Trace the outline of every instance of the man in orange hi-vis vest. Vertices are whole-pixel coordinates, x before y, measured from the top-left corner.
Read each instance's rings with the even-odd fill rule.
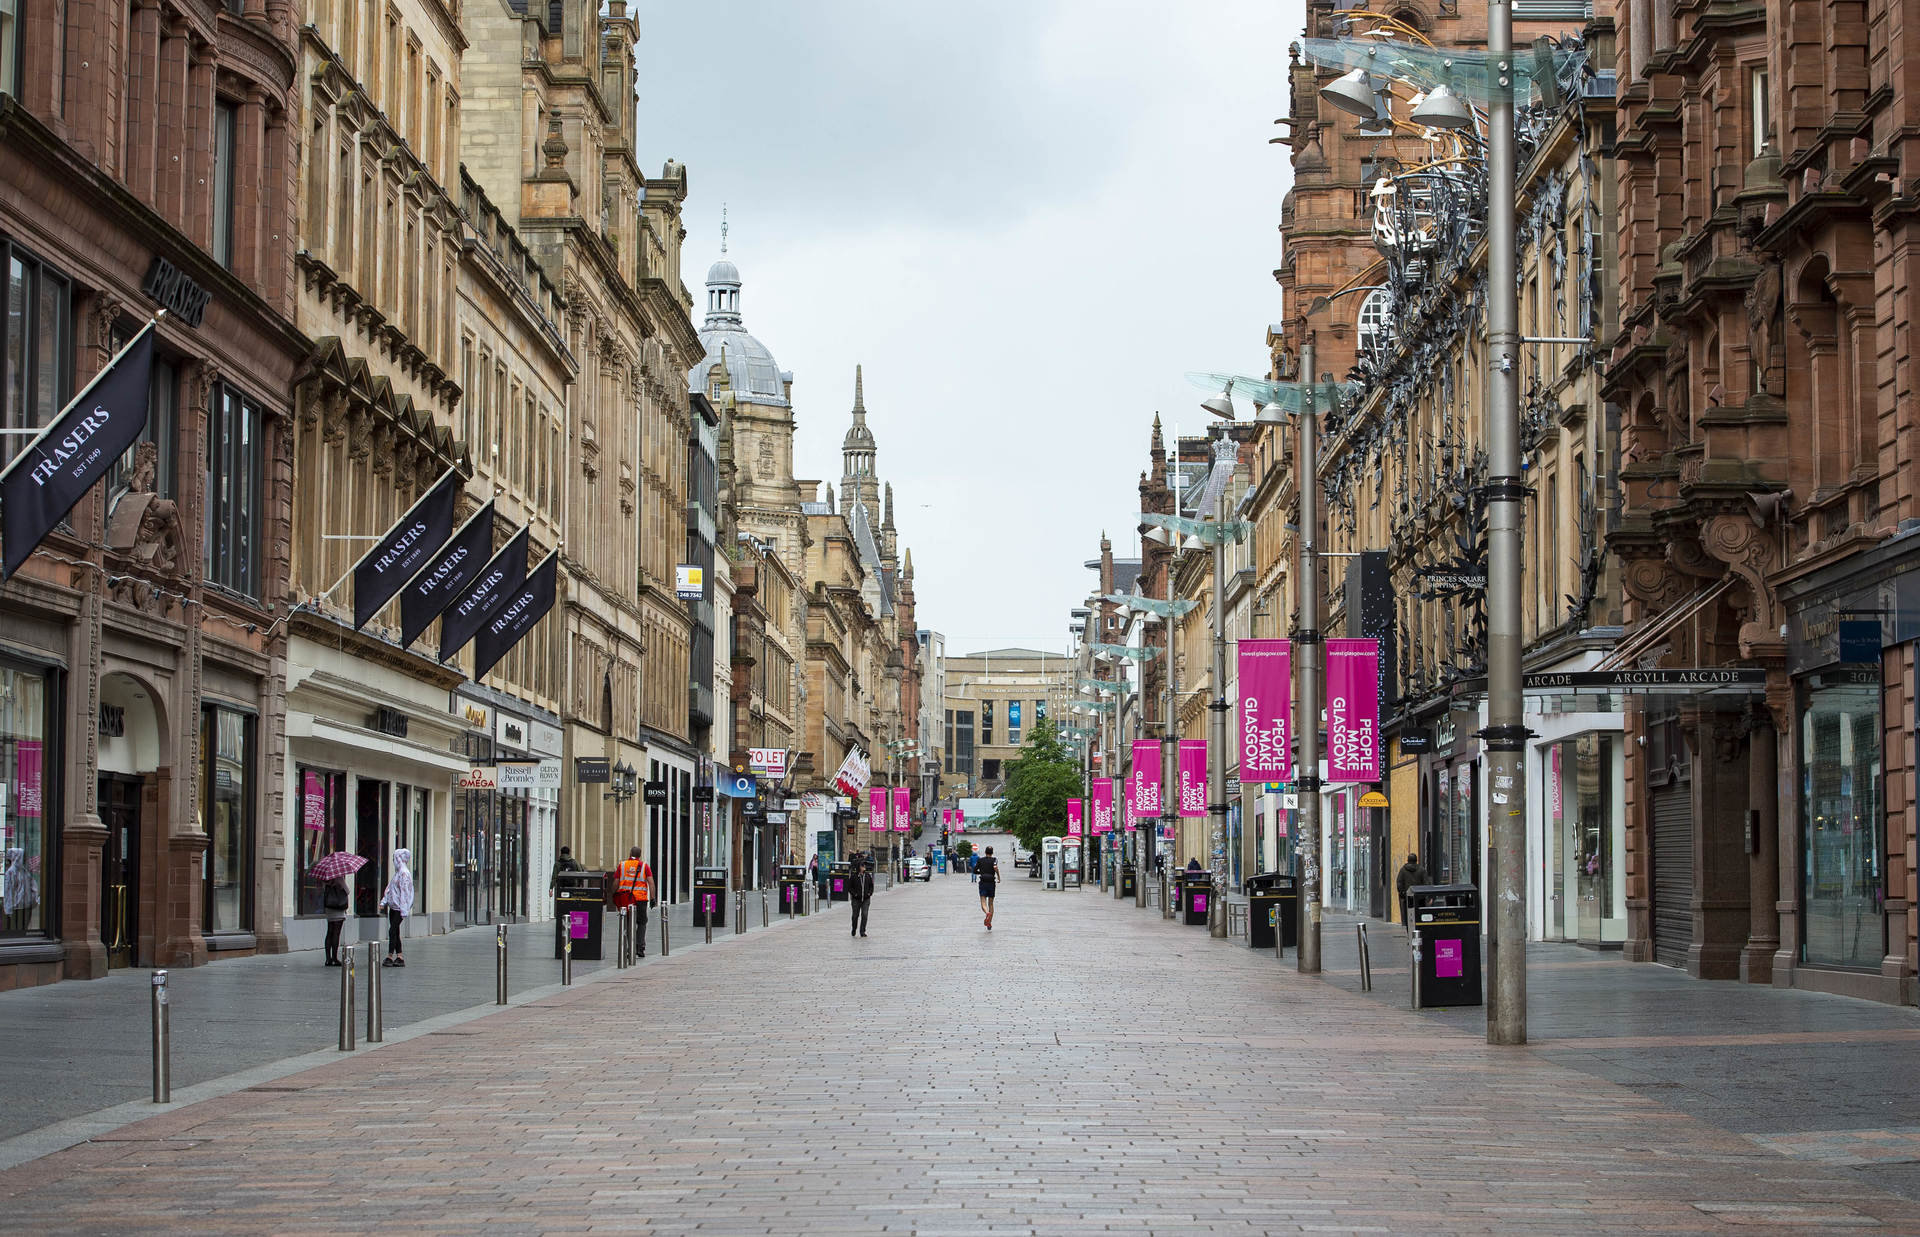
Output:
[[[638,957],[645,957],[647,914],[653,876],[650,867],[642,857],[641,847],[635,846],[630,849],[630,857],[620,864],[615,891],[617,906],[633,906],[636,911],[635,939]]]

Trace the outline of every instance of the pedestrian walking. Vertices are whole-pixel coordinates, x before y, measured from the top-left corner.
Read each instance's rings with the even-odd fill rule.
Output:
[[[629,858],[620,863],[615,888],[615,906],[621,908],[634,907],[636,919],[635,937],[638,958],[645,958],[647,918],[653,880],[651,868],[642,857],[642,850],[638,845],[630,848]]]
[[[385,909],[389,922],[387,953],[381,965],[388,967],[404,967],[401,929],[406,916],[410,913],[415,893],[414,878],[410,868],[411,854],[408,848],[397,848],[393,853],[393,872],[378,906]]]
[[[1408,895],[1411,887],[1431,883],[1428,874],[1420,862],[1417,853],[1409,853],[1405,862],[1397,874],[1395,883],[1400,907],[1402,924],[1410,926],[1408,911]]]
[[[848,895],[851,911],[850,935],[865,937],[871,900],[874,893],[874,878],[871,863],[866,855],[855,856],[852,874],[848,882]]]
[[[976,861],[975,874],[979,887],[979,895],[984,917],[983,921],[987,931],[992,929],[994,911],[994,898],[999,874],[998,861],[994,856],[993,848],[989,845]]]
[[[346,874],[342,874],[327,881],[323,886],[322,905],[327,921],[325,952],[327,966],[342,966],[339,954],[342,931],[352,900]]]
[[[978,872],[979,856],[975,854],[969,853],[967,861],[970,877],[970,882],[977,882],[978,878]]]
[[[823,898],[827,895],[827,891],[822,881],[820,867],[819,855],[816,853],[810,857],[808,868],[809,872],[809,881],[815,885],[818,893]]]
[[[570,847],[562,846],[559,850],[550,881],[550,893],[557,892],[557,883],[558,877],[561,873],[579,871],[583,870],[583,866],[573,857]]]

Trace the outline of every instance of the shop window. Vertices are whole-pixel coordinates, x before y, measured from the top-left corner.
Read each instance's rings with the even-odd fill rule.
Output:
[[[1885,955],[1884,880],[1881,864],[1881,691],[1877,682],[1826,685],[1816,682],[1803,687],[1800,725],[1802,865],[1801,879],[1805,924],[1801,954],[1806,963],[1877,969]]]
[[[206,576],[210,582],[246,597],[259,595],[257,525],[260,518],[261,452],[262,412],[258,405],[235,389],[221,384],[210,400],[205,511]]]
[[[323,856],[346,847],[346,778],[344,773],[302,767],[298,772],[299,802],[297,813],[290,820],[293,835],[291,848],[297,858],[296,915],[319,915],[325,913],[322,904],[323,884],[310,875],[311,869]]]
[[[204,930],[209,933],[246,931],[252,927],[252,889],[253,784],[255,719],[249,714],[214,705],[203,707],[201,734],[201,812],[203,826],[209,837],[209,848],[203,868],[205,887]]]
[[[4,317],[0,319],[0,424],[9,429],[32,429],[46,425],[70,399],[71,351],[71,286],[67,280],[31,256],[0,239],[0,261],[6,274]],[[10,461],[29,439],[26,435],[0,435],[0,466]]]
[[[57,861],[57,753],[49,750],[54,702],[48,675],[0,661],[0,796],[4,796],[4,811],[0,819],[0,939],[48,935],[57,926],[46,903],[51,890],[56,889]]]

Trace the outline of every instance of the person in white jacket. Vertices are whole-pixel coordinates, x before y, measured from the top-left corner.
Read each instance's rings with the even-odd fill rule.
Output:
[[[405,917],[410,913],[414,897],[414,879],[410,868],[411,854],[407,848],[398,848],[393,853],[393,873],[378,905],[386,911],[389,921],[389,936],[387,953],[381,965],[393,967],[404,967],[401,930]]]

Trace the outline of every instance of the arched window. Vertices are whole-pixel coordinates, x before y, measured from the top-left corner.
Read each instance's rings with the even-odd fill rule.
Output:
[[[1378,288],[1367,294],[1362,301],[1357,320],[1360,347],[1364,350],[1371,350],[1383,347],[1388,343],[1391,325],[1388,309],[1388,289]]]

